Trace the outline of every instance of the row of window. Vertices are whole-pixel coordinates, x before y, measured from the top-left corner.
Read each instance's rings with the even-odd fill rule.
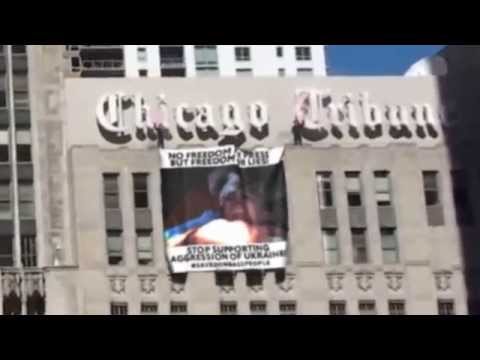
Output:
[[[471,204],[468,183],[468,177],[465,171],[461,170],[455,170],[451,172],[454,203],[457,216],[457,221],[459,225],[472,225],[474,221],[473,209]],[[436,171],[422,171],[425,202],[430,227],[431,226],[443,225],[443,216],[440,216],[440,220],[432,221],[433,217],[430,213],[435,207],[441,210],[442,200],[442,193],[439,180],[439,173]],[[320,205],[320,209],[336,208],[334,193],[333,176],[332,172],[317,172],[317,186]],[[378,207],[392,206],[392,186],[389,171],[376,171],[374,174],[375,198]],[[349,207],[359,207],[363,206],[363,192],[360,172],[345,172],[347,200]]]
[[[312,60],[312,55],[310,46],[296,46],[295,51],[296,61],[308,61]],[[251,52],[249,47],[235,47],[235,57],[236,61],[251,61]],[[282,46],[278,46],[276,49],[276,56],[279,58],[283,58],[284,54],[284,50]]]
[[[401,300],[390,300],[388,303],[388,314],[394,316],[400,316],[407,315],[405,301]],[[360,315],[377,315],[376,301],[371,300],[362,300],[358,302],[358,311]],[[456,315],[454,300],[446,300],[442,299],[437,302],[439,315],[445,316]],[[329,314],[335,316],[342,316],[347,315],[347,302],[335,300],[329,302]],[[219,305],[219,311],[220,315],[238,315],[238,306],[236,301],[222,301]],[[282,315],[297,315],[297,303],[294,301],[279,301],[279,313]],[[267,301],[251,301],[249,305],[251,315],[267,315]],[[188,315],[188,304],[185,302],[170,302],[170,314],[175,315]],[[113,302],[111,305],[111,315],[128,315],[128,303]],[[141,303],[141,315],[158,315],[158,304],[150,302]]]

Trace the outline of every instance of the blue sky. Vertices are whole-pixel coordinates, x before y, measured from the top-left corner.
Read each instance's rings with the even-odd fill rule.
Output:
[[[442,49],[445,45],[327,45],[327,61],[330,75],[403,75],[410,65],[423,57],[431,55]]]

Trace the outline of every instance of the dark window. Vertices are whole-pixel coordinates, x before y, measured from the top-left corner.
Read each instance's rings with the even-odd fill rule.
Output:
[[[281,57],[279,58],[283,57],[283,48],[282,46],[278,46],[277,48],[276,46],[276,51],[277,57]]]
[[[267,303],[264,301],[251,301],[250,304],[250,313],[253,315],[266,315],[267,313]]]
[[[220,314],[223,315],[237,315],[237,303],[235,302],[221,302],[220,305]]]
[[[104,174],[103,178],[104,188],[104,193],[105,209],[119,209],[119,193],[118,182],[119,174]]]
[[[12,267],[14,264],[13,241],[13,234],[12,236],[8,236],[2,235],[4,236],[0,236],[0,267]]]
[[[316,174],[317,180],[317,191],[319,199],[320,204],[320,208],[327,208],[334,207],[333,186],[333,178],[331,172],[319,172]]]
[[[360,172],[346,172],[346,181],[347,193],[348,203],[350,207],[358,207],[362,206],[361,182],[360,177]]]
[[[455,315],[455,308],[454,301],[452,300],[439,300],[438,303],[438,309],[439,315],[444,316]]]
[[[263,275],[262,271],[254,270],[246,272],[246,279],[247,285],[248,287],[263,286]]]
[[[249,47],[236,47],[235,50],[235,55],[236,61],[249,61],[251,60],[250,49]]]
[[[18,145],[16,146],[17,150],[17,161],[20,162],[29,163],[32,161],[31,154],[31,145],[23,144],[22,145]]]
[[[311,77],[313,74],[313,69],[309,68],[298,68],[297,71],[297,75],[300,77]]]
[[[9,162],[9,146],[7,145],[0,145],[0,162]]]
[[[330,315],[334,315],[338,316],[342,315],[346,315],[346,302],[344,301],[330,301],[329,304],[329,309]]]
[[[128,304],[126,303],[117,303],[115,302],[110,304],[111,311],[111,315],[128,315]]]
[[[232,272],[229,272],[223,271],[221,272],[217,272],[215,273],[216,285],[220,287],[234,287],[234,276]]]
[[[12,53],[17,54],[26,54],[26,46],[24,45],[12,45]]]
[[[166,68],[167,69],[162,68],[161,71],[161,76],[164,77],[186,77],[186,70],[183,68],[170,68],[172,69]]]
[[[21,315],[22,313],[22,302],[20,296],[12,290],[9,295],[3,297],[3,314],[6,315]]]
[[[0,90],[0,108],[5,108],[7,107],[7,103],[6,92],[4,90]]]
[[[251,77],[253,75],[252,70],[253,69],[245,68],[240,68],[242,69],[237,69],[237,71],[236,72],[238,77]]]
[[[436,205],[440,203],[439,191],[438,180],[438,172],[430,171],[424,171],[423,174],[424,191],[425,193],[426,206],[431,206]]]
[[[148,70],[144,69],[140,69],[142,70],[139,70],[139,76],[142,77],[147,77],[148,75]]]
[[[80,59],[77,57],[73,57],[72,56],[71,61],[72,68],[76,68],[80,67]]]
[[[45,300],[44,296],[42,296],[38,290],[34,290],[32,294],[27,297],[27,315],[44,315],[45,313]]]
[[[186,302],[171,302],[170,305],[170,313],[173,315],[187,315],[188,313],[188,306]]]
[[[468,185],[468,175],[466,171],[461,170],[452,171],[452,176],[453,194],[455,207],[456,211],[457,223],[460,225],[470,226],[474,224],[474,219],[471,202]]]
[[[134,186],[134,190],[135,208],[140,209],[146,209],[149,207],[148,200],[148,174],[134,174],[133,176]]]
[[[362,315],[377,315],[376,310],[376,306],[375,301],[360,301],[359,304],[359,314]]]
[[[173,45],[169,46],[167,45],[161,45],[160,48],[160,59],[162,65],[169,65],[173,64],[182,65],[184,64],[184,49],[183,45]]]
[[[285,77],[286,73],[285,74],[285,70],[284,68],[280,68],[279,67],[278,72],[279,77]]]
[[[36,244],[36,236],[21,236],[21,255],[22,263],[24,267],[37,267]]]
[[[296,50],[296,57],[297,61],[307,61],[311,60],[311,48],[307,46],[303,46],[299,47],[296,47],[295,52]]]
[[[123,261],[123,242],[122,231],[108,230],[107,233],[107,243],[108,263],[113,266],[118,265],[122,265]]]
[[[297,305],[295,301],[281,301],[279,304],[280,315],[296,315],[297,313]]]
[[[388,305],[389,307],[389,314],[392,315],[406,315],[405,304],[405,302],[401,300],[396,300],[392,301],[389,301]]]
[[[141,303],[141,314],[144,315],[154,315],[158,314],[158,304],[156,303],[151,303],[147,302],[149,303]]]
[[[368,263],[368,254],[367,247],[366,230],[364,229],[352,229],[353,256],[355,258],[353,259],[355,264],[363,264]]]

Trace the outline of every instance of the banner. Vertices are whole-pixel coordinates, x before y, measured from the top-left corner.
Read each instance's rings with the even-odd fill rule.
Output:
[[[285,267],[288,235],[288,216],[285,177],[283,162],[283,148],[265,149],[252,151],[236,150],[234,146],[215,148],[179,150],[161,150],[161,171],[164,231],[168,260],[173,273],[209,271],[231,271],[276,269]]]

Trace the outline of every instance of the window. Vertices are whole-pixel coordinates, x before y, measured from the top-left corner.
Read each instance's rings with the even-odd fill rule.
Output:
[[[120,303],[114,302],[110,304],[111,314],[112,315],[128,315],[128,304],[126,303]]]
[[[389,314],[392,315],[406,315],[405,306],[405,302],[402,300],[396,300],[392,301],[389,301],[388,305],[389,309]]]
[[[236,61],[249,61],[251,60],[250,49],[249,47],[236,47],[235,50],[235,55]]]
[[[234,287],[234,277],[232,272],[216,272],[215,275],[216,285],[220,287]]]
[[[347,193],[348,205],[351,207],[358,207],[362,206],[361,182],[360,177],[360,172],[346,172],[346,181]]]
[[[301,68],[297,69],[297,75],[300,77],[312,77],[313,75],[313,69],[309,68]]]
[[[297,305],[295,301],[281,301],[279,305],[280,314],[283,315],[296,315],[297,313]]]
[[[252,270],[246,272],[246,279],[247,287],[250,287],[263,286],[263,272],[258,270]]]
[[[340,254],[337,233],[337,229],[322,229],[322,233],[323,243],[325,254],[325,261],[327,265],[332,266],[340,264]]]
[[[15,54],[26,54],[26,46],[24,45],[12,45],[12,53]]]
[[[439,315],[444,316],[456,315],[455,314],[455,308],[454,301],[452,300],[439,300],[438,303],[438,307]]]
[[[264,301],[254,301],[250,302],[250,313],[253,315],[266,315],[267,313],[267,303]]]
[[[381,207],[382,206],[390,206],[392,202],[391,199],[391,184],[390,179],[389,172],[385,171],[379,171],[374,174],[375,178],[375,182],[376,198],[377,206]]]
[[[160,45],[160,60],[162,65],[175,66],[184,67],[184,49],[183,45]]]
[[[0,108],[5,108],[7,107],[7,103],[6,92],[4,90],[0,90]]]
[[[0,219],[5,219],[3,220],[12,219],[11,206],[11,194],[10,181],[8,180],[1,180],[0,183]]]
[[[170,307],[170,313],[173,315],[185,315],[188,313],[188,309],[187,304],[186,302],[171,302]]]
[[[319,172],[316,174],[317,180],[317,192],[319,197],[320,207],[322,209],[334,207],[333,188],[333,178],[331,172]]]
[[[1,144],[0,147],[0,163],[5,163],[9,162],[9,146],[4,144]]]
[[[279,77],[285,77],[286,75],[285,70],[284,68],[280,68],[279,67],[278,72]]]
[[[352,229],[353,256],[353,260],[355,264],[363,264],[368,263],[368,256],[366,236],[366,229]]]
[[[19,196],[19,210],[20,218],[25,219],[31,219],[35,218],[34,197],[33,180],[19,180],[18,186]]]
[[[153,250],[152,231],[137,231],[137,252],[138,264],[143,266],[147,265],[151,265],[153,262]]]
[[[41,295],[39,291],[34,289],[33,293],[29,294],[27,297],[26,305],[27,315],[44,315],[45,313],[45,297]]]
[[[390,228],[382,228],[380,232],[381,232],[382,251],[384,264],[396,264],[399,262],[399,258],[398,243],[396,233],[396,229]]]
[[[469,191],[468,186],[468,175],[466,171],[462,170],[452,171],[452,176],[453,194],[455,207],[456,211],[457,223],[461,225],[471,226],[474,222],[474,218],[471,204]]]
[[[362,315],[377,315],[376,310],[376,306],[375,301],[360,301],[359,304],[359,314]]]
[[[36,236],[21,236],[21,255],[22,265],[25,267],[37,267],[36,244]]]
[[[122,265],[123,261],[123,244],[122,231],[108,230],[107,233],[107,243],[108,261],[109,265]]]
[[[436,205],[440,203],[439,191],[438,180],[438,172],[430,171],[424,171],[423,174],[424,191],[425,193],[426,207]]]
[[[17,145],[17,160],[18,162],[31,163],[32,159],[31,158],[31,146],[29,145]]]
[[[144,315],[157,315],[158,313],[158,304],[156,303],[141,303],[141,314]]]
[[[28,108],[29,102],[29,100],[28,89],[16,89],[14,92],[14,100],[15,108]]]
[[[201,68],[206,67],[214,67],[216,70],[218,67],[218,62],[217,45],[195,45],[195,54],[196,66]]]
[[[221,302],[220,305],[220,314],[223,315],[237,315],[237,303],[235,302]]]
[[[346,305],[345,301],[330,301],[329,304],[329,311],[330,315],[340,316],[342,315],[346,315]]]
[[[133,174],[134,186],[134,191],[135,209],[146,209],[149,207],[148,200],[148,174]]]
[[[147,77],[148,75],[148,70],[144,69],[140,69],[142,70],[139,70],[139,77]]]
[[[283,47],[281,46],[277,46],[276,49],[276,53],[277,57],[282,58],[283,56]]]
[[[253,69],[244,68],[242,69],[237,69],[237,76],[240,77],[251,77],[253,75],[252,70]]]
[[[120,209],[119,202],[119,193],[118,182],[119,174],[103,174],[104,192],[104,197],[105,205],[106,209]]]
[[[5,235],[1,235],[0,238],[0,267],[11,267],[14,265],[13,242],[13,235],[11,236]]]
[[[303,46],[299,47],[296,47],[295,51],[296,53],[296,57],[297,61],[307,61],[311,60],[311,48],[307,46]]]
[[[140,62],[147,62],[147,49],[144,47],[139,47],[137,50],[137,60]]]

